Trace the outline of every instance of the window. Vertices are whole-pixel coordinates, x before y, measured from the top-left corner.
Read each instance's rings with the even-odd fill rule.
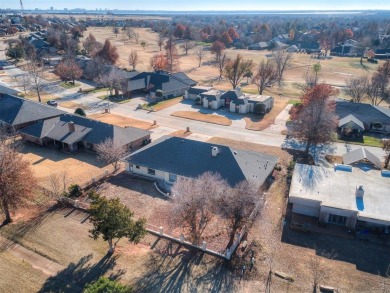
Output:
[[[329,216],[329,221],[327,222],[334,224],[345,226],[346,225],[347,217],[331,214]]]
[[[151,175],[155,175],[155,170],[153,169],[148,168],[148,174]]]
[[[140,169],[140,166],[138,165],[134,166],[137,168],[135,169]]]
[[[176,182],[177,178],[177,175],[175,174],[171,174],[170,172],[169,177],[169,182]]]

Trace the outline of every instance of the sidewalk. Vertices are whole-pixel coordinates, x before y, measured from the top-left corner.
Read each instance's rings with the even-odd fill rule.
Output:
[[[28,262],[32,267],[41,271],[47,275],[52,276],[56,275],[60,271],[65,269],[65,267],[46,258],[42,256],[37,253],[30,250],[5,238],[0,236],[0,243],[6,242],[11,244],[7,249],[10,253],[24,261]]]

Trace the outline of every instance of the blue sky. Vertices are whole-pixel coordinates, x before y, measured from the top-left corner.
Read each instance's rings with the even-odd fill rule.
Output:
[[[320,1],[316,0],[309,0],[291,1],[283,0],[279,1],[249,0],[178,0],[146,0],[142,1],[138,0],[87,0],[83,1],[77,0],[53,1],[39,0],[23,0],[24,9],[32,9],[36,8],[47,9],[52,5],[55,9],[72,8],[81,8],[92,9],[99,8],[137,10],[135,9],[146,10],[342,10],[346,9],[350,10],[367,9],[383,9],[390,10],[390,0],[373,0],[369,1],[365,0],[324,0]],[[19,8],[19,1],[15,0],[8,1],[6,0],[0,0],[1,6],[9,8]]]

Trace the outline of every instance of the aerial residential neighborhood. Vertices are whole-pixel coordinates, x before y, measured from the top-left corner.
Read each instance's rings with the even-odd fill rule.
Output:
[[[250,0],[235,2],[177,1],[134,3],[126,1],[63,2],[23,0],[0,4],[0,292],[342,292],[390,292],[390,13],[383,1],[344,3],[311,1],[260,3]]]

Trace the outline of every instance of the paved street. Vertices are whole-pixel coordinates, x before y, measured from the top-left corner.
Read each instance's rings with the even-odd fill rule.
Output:
[[[254,131],[245,129],[245,122],[242,115],[221,110],[216,111],[194,107],[190,101],[186,101],[156,112],[150,112],[142,110],[137,110],[137,105],[147,102],[142,98],[134,98],[129,102],[124,104],[110,103],[111,113],[151,122],[156,120],[159,127],[152,129],[152,139],[156,139],[162,136],[178,130],[185,130],[188,126],[193,134],[189,137],[198,140],[205,140],[214,136],[254,143],[280,147],[299,149],[303,149],[302,145],[294,141],[289,141],[280,133],[284,128],[285,121],[288,119],[288,108],[282,111],[275,120],[275,124],[263,131]],[[88,114],[100,112],[107,106],[107,102],[97,98],[102,92],[87,95],[78,93],[79,87],[70,89],[65,89],[59,85],[59,82],[49,82],[44,90],[58,97],[59,101],[72,101],[86,106]],[[224,126],[181,118],[171,116],[172,113],[178,111],[200,111],[203,113],[210,113],[224,116],[232,120],[232,125],[228,126]],[[331,147],[321,148],[317,148],[316,154],[322,154],[331,152],[336,155],[342,155],[348,151],[362,147],[358,145],[349,145],[341,143],[334,143]],[[12,65],[4,67],[7,75],[12,76],[26,73]],[[371,152],[380,157],[384,157],[384,152],[381,148],[371,147],[365,147]],[[82,89],[93,88],[91,84],[82,81],[78,81]],[[6,86],[14,87],[14,85],[3,81],[1,85]],[[73,109],[58,107],[61,109],[73,113]],[[0,61],[2,57],[0,51]]]

